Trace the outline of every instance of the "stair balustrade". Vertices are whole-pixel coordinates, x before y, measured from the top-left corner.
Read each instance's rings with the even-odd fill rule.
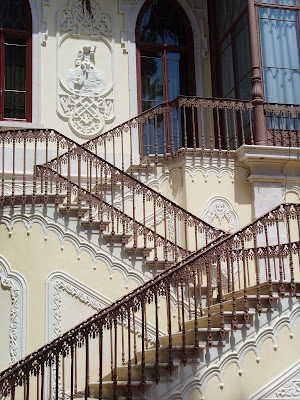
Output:
[[[230,236],[219,238],[217,242],[192,254],[107,307],[0,373],[0,388],[1,398],[20,399],[73,399],[79,397],[105,399],[144,399],[148,389],[155,381],[157,385],[164,375],[169,374],[182,363],[184,365],[191,360],[201,362],[200,354],[209,346],[222,346],[229,329],[244,329],[254,315],[272,311],[272,306],[283,297],[299,296],[300,258],[300,204],[282,204]],[[149,325],[154,325],[155,336],[149,337]],[[141,320],[141,331],[137,331],[136,318]]]
[[[107,239],[119,240],[124,247],[130,241],[133,253],[141,252],[145,260],[152,251],[152,262],[155,267],[164,267],[175,262],[192,251],[197,250],[224,233],[221,229],[216,229],[136,179],[75,142],[52,130],[20,130],[2,132],[0,136],[1,158],[1,188],[0,205],[15,204],[17,197],[24,204],[29,201],[35,203],[40,195],[45,204],[52,202],[68,213],[76,211],[78,217],[84,219],[86,213],[88,223],[96,227]]]

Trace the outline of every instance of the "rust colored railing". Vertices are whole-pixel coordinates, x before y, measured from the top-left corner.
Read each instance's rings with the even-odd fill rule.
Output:
[[[209,346],[217,339],[219,344],[224,339],[229,322],[233,329],[238,329],[239,323],[247,323],[254,309],[259,315],[263,310],[263,303],[272,306],[276,296],[296,295],[300,255],[300,204],[285,204],[277,207],[237,232],[189,256],[182,262],[175,265],[106,308],[102,310],[4,371],[0,375],[0,391],[2,398],[19,399],[69,398],[82,397],[86,399],[93,396],[91,389],[95,390],[94,395],[99,399],[107,398],[117,399],[121,384],[127,399],[132,399],[137,378],[139,391],[147,388],[146,367],[152,359],[155,381],[159,382],[163,362],[167,363],[169,372],[173,371],[175,352],[179,352],[178,341],[179,334],[181,358],[184,365],[191,351],[198,355],[206,341]],[[149,323],[155,325],[155,335],[151,340],[147,334]],[[137,334],[135,322],[138,316],[142,322],[141,335]],[[139,364],[140,377],[133,377],[133,370]],[[171,296],[176,298],[175,304],[171,304]],[[126,371],[126,380],[122,374]],[[163,336],[160,331],[167,332]]]
[[[29,196],[34,204],[38,194],[42,193],[46,204],[50,196],[54,196],[57,205],[63,202],[65,196],[65,208],[67,212],[76,207],[79,219],[86,213],[90,224],[99,223],[99,231],[109,230],[111,240],[118,238],[125,244],[131,238],[133,242],[133,250],[142,249],[145,259],[149,252],[153,251],[153,259],[156,264],[159,260],[173,262],[178,260],[178,249],[184,249],[186,253],[199,249],[224,232],[214,228],[123,171],[112,165],[95,154],[53,130],[24,130],[1,132],[0,137],[0,168],[1,174],[0,205],[9,202],[14,205],[17,193],[21,196],[24,204]],[[168,247],[171,242],[175,245],[174,260],[168,254]],[[44,164],[44,168],[38,168],[38,164]],[[92,194],[89,198],[86,204],[88,193]],[[147,245],[151,242],[151,248]]]
[[[146,111],[113,129],[84,144],[84,146],[123,170],[135,164],[142,163],[147,156],[147,163],[152,155],[157,164],[159,155],[170,155],[174,157],[181,148],[188,149],[216,150],[230,152],[230,150],[236,149],[243,144],[254,144],[253,128],[252,102],[239,100],[195,97],[186,97],[180,96],[173,100],[160,104]],[[139,160],[136,156],[139,150]]]
[[[300,105],[270,104],[265,104],[265,111],[267,122],[268,141],[268,145],[287,147],[300,147]]]

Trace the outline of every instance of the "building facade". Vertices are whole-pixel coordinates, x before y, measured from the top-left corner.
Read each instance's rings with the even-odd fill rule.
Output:
[[[67,352],[51,353],[51,362],[42,361],[34,375],[29,367],[19,381],[15,392],[0,383],[0,398],[84,398],[211,399],[250,399],[299,398],[299,356],[295,350],[300,339],[299,270],[300,133],[300,0],[89,0],[2,0],[0,11],[0,205],[0,283],[1,347],[0,370],[4,370],[97,312],[112,307],[121,296],[127,296],[170,267],[182,268],[193,264],[188,276],[178,275],[159,291],[128,304],[125,297],[122,317],[110,311],[104,325],[98,324],[95,335],[101,337],[100,354],[107,347],[108,353],[92,361],[99,348],[80,333]],[[154,379],[145,366],[159,363],[151,358],[151,346],[164,346],[167,335],[175,347],[178,328],[183,342],[184,321],[208,317],[208,346],[192,359],[182,343],[183,354],[178,362],[168,360]],[[215,333],[210,307],[233,300],[232,329],[224,323],[222,310],[211,312],[222,316],[221,338]],[[249,296],[243,323],[237,318],[239,310],[233,292],[245,297]],[[110,376],[111,388],[99,386],[98,368],[103,376]],[[85,366],[74,374],[73,357],[74,350]],[[141,368],[142,378],[131,375],[131,357]],[[256,284],[257,316],[250,306],[252,289]],[[223,249],[221,255],[210,256],[210,246]],[[259,287],[269,282],[268,305],[264,305],[265,286]],[[126,381],[127,392],[116,386],[119,381]],[[122,371],[130,363],[130,380]],[[143,383],[137,390],[131,382],[135,380]],[[163,371],[172,364],[173,374]],[[34,384],[29,385],[29,375],[34,376]],[[231,252],[224,256],[226,245]]]

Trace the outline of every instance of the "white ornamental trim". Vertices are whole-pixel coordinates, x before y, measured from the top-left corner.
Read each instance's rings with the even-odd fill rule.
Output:
[[[81,251],[87,251],[92,260],[94,270],[98,261],[102,262],[106,265],[111,277],[114,271],[118,271],[122,276],[125,282],[126,288],[130,279],[133,279],[139,286],[149,279],[138,271],[133,269],[123,261],[121,262],[113,257],[107,252],[104,251],[71,231],[66,229],[59,225],[57,221],[55,222],[47,219],[39,213],[32,215],[25,215],[17,212],[14,216],[4,215],[1,216],[0,224],[4,224],[8,231],[10,237],[13,233],[14,225],[19,222],[23,223],[27,231],[27,235],[30,235],[30,231],[33,224],[38,223],[42,228],[44,232],[44,240],[47,240],[49,231],[57,235],[63,251],[65,242],[70,242],[74,247],[77,253],[77,258],[80,259]]]
[[[46,343],[57,337],[62,333],[61,328],[61,291],[63,291],[77,299],[84,304],[91,307],[96,311],[98,311],[111,305],[113,302],[106,297],[85,285],[69,275],[61,271],[55,271],[49,275],[46,280]],[[155,342],[156,334],[155,327],[150,324],[147,324],[147,328],[148,338],[151,342]],[[142,335],[142,324],[140,318],[136,317],[136,328],[138,335]],[[126,320],[123,325],[127,326]]]
[[[274,321],[272,325],[262,329],[256,337],[246,340],[235,352],[229,351],[220,357],[220,361],[214,364],[209,365],[203,374],[199,377],[194,377],[190,380],[187,379],[185,386],[181,388],[180,392],[176,391],[169,396],[166,400],[178,400],[187,399],[190,394],[196,389],[200,392],[201,400],[205,400],[204,393],[208,382],[215,376],[220,380],[220,388],[224,388],[223,378],[227,369],[232,363],[236,363],[240,376],[243,372],[242,367],[245,356],[252,350],[256,355],[257,362],[261,361],[259,357],[260,350],[265,340],[270,338],[274,344],[274,350],[277,349],[276,341],[278,335],[282,328],[287,327],[290,332],[290,338],[293,338],[292,330],[296,319],[300,317],[300,305],[296,303],[293,309],[286,314],[278,316]],[[251,398],[251,400],[257,400],[262,398],[257,396],[256,398]]]
[[[10,290],[12,304],[11,304],[9,338],[10,336],[10,359],[9,364],[11,365],[26,356],[27,338],[27,284],[25,278],[20,273],[13,271],[5,258],[0,255],[0,281],[3,287]]]

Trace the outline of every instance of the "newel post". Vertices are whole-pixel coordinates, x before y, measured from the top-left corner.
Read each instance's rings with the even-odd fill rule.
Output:
[[[250,48],[251,54],[252,76],[252,98],[254,106],[254,124],[255,144],[260,145],[267,145],[267,134],[266,125],[263,106],[264,102],[260,67],[258,34],[256,21],[255,8],[254,0],[248,0],[248,7],[249,29]]]

